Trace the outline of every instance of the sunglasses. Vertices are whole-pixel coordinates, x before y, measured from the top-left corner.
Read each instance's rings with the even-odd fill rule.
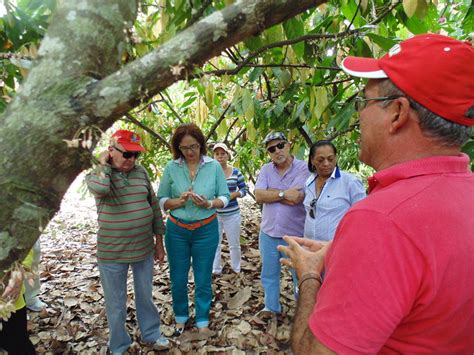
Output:
[[[120,149],[114,146],[113,147],[114,149],[121,153],[122,153],[123,158],[128,159],[132,158],[133,156],[136,160],[140,155],[140,152],[137,152],[123,151]]]
[[[276,150],[277,147],[280,150],[282,150],[285,146],[287,142],[281,142],[273,146],[267,148],[267,150],[268,152],[273,154]]]
[[[314,198],[310,203],[310,207],[309,216],[313,219],[315,219],[316,210],[317,198]]]

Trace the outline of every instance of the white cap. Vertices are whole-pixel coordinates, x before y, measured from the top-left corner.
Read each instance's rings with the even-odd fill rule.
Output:
[[[222,149],[228,154],[230,160],[232,156],[232,154],[230,150],[225,143],[223,143],[219,142],[221,143],[217,143],[212,147],[213,152],[217,149],[219,148]]]

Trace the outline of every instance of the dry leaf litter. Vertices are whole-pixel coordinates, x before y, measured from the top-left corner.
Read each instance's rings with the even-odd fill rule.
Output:
[[[41,237],[42,257],[40,268],[41,285],[41,299],[48,304],[47,309],[39,313],[29,312],[28,326],[31,339],[39,354],[108,354],[107,345],[108,332],[103,295],[96,265],[95,249],[97,224],[94,200],[84,189],[81,176],[71,187],[65,197],[60,210]],[[263,292],[260,281],[260,255],[258,249],[258,234],[260,219],[260,210],[251,198],[247,197],[241,202],[242,216],[242,271],[238,275],[230,270],[227,242],[223,244],[224,269],[222,275],[213,278],[214,297],[210,317],[211,334],[200,334],[194,329],[186,330],[178,339],[171,337],[174,324],[169,276],[167,265],[155,266],[153,293],[155,301],[161,312],[162,332],[172,340],[171,348],[160,353],[179,354],[290,354],[289,344],[290,326],[295,307],[290,272],[283,267],[282,290],[282,303],[283,311],[281,316],[264,318],[259,312],[263,307]],[[134,342],[129,350],[128,354],[151,354],[158,353],[140,342],[133,295],[133,285],[129,272],[128,289],[128,306],[127,328]],[[192,313],[193,285],[191,276],[191,309]]]

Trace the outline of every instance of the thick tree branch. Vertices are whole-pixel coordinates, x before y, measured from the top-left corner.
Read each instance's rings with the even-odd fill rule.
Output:
[[[82,0],[78,1],[60,1],[55,15],[38,52],[38,59],[4,115],[0,118],[0,167],[0,270],[0,274],[15,260],[23,258],[59,207],[62,198],[68,187],[80,172],[91,165],[90,151],[77,148],[68,148],[67,144],[81,139],[93,145],[96,136],[136,106],[148,100],[178,80],[186,79],[207,60],[219,54],[226,48],[326,1],[324,0],[241,0],[199,21],[144,57],[129,63],[119,70],[128,28],[135,22],[138,4],[133,0]]]
[[[38,58],[7,109],[0,119],[0,150],[3,154],[0,158],[0,253],[0,277],[13,261],[24,258],[38,237],[59,208],[63,195],[78,173],[91,164],[90,151],[74,145],[81,141],[93,147],[94,141],[107,126],[99,126],[95,117],[76,104],[74,97],[87,92],[87,88],[98,82],[94,77],[105,77],[120,67],[121,49],[125,44],[125,28],[133,24],[137,11],[136,2],[128,0],[118,0],[107,2],[101,0],[59,1],[56,13],[51,20],[47,35],[43,40],[38,53]]]
[[[292,17],[314,6],[321,4],[325,0],[315,0],[257,1],[245,0],[235,3],[203,19],[180,33],[157,49],[128,65],[118,72],[113,74],[88,88],[87,92],[77,98],[78,104],[87,109],[92,115],[103,119],[105,125],[110,125],[113,120],[136,105],[139,101],[153,96],[176,81],[189,78],[195,68],[200,66],[207,60],[219,54],[225,49],[250,36],[258,34],[266,28]],[[98,102],[97,97],[101,98]]]
[[[196,74],[195,77],[198,77],[210,74],[218,76],[223,75],[235,75],[242,69],[248,66],[252,66],[250,61],[266,51],[273,48],[287,46],[304,41],[311,41],[325,39],[340,39],[364,32],[371,28],[378,23],[402,2],[398,1],[390,6],[375,19],[367,25],[357,29],[350,30],[349,26],[346,31],[334,34],[330,33],[324,34],[314,34],[304,35],[293,39],[276,42],[266,45],[251,53],[242,61],[238,63],[236,67],[232,69],[218,70]]]

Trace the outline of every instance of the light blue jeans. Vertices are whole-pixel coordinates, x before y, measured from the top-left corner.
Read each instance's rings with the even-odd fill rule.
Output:
[[[135,300],[138,322],[140,328],[142,340],[148,343],[153,343],[161,336],[160,327],[160,315],[153,301],[152,294],[152,282],[154,265],[153,254],[151,254],[144,260],[139,262],[129,263],[98,263],[99,272],[104,294],[109,332],[109,347],[111,352],[116,353],[121,353],[126,351],[132,342],[130,337],[126,330],[125,324],[127,313],[126,309],[127,295],[127,277],[129,266],[131,266],[133,276]]]
[[[274,238],[260,231],[259,238],[259,249],[262,261],[261,280],[264,291],[264,303],[266,308],[275,313],[281,313],[280,294],[280,281],[281,267],[280,258],[286,258],[286,255],[277,250],[277,245],[282,245],[286,246],[288,245],[282,238]],[[295,270],[291,269],[293,280],[295,297],[297,297],[297,280]]]
[[[199,328],[207,327],[209,322],[209,315],[212,299],[212,270],[213,262],[219,238],[218,231],[218,223],[217,218],[211,222],[192,231],[186,229],[178,226],[168,219],[166,227],[165,242],[168,258],[172,291],[173,307],[176,323],[185,323],[189,317],[188,292],[188,277],[191,264],[194,272],[195,292],[195,297],[194,301],[196,314],[196,326]]]

